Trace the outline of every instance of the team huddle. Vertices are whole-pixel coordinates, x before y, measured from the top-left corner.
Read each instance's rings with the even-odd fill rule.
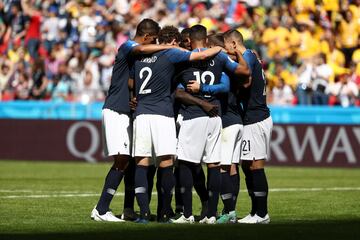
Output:
[[[147,223],[151,220],[150,207],[154,176],[157,176],[156,190],[158,195],[157,210],[157,221],[169,223],[194,223],[195,219],[192,209],[192,190],[195,189],[200,198],[202,207],[199,222],[204,224],[227,223],[270,223],[267,207],[268,185],[263,166],[268,155],[272,122],[266,102],[266,83],[260,60],[254,52],[244,47],[242,35],[236,30],[230,30],[224,33],[207,35],[207,29],[201,25],[196,25],[181,32],[173,26],[167,26],[161,29],[157,23],[150,19],[145,19],[138,24],[135,37],[121,45],[116,56],[110,88],[102,111],[105,154],[113,157],[114,163],[106,177],[102,193],[98,202],[91,214],[91,218],[97,221],[123,222],[129,220],[138,223]],[[238,220],[235,209],[240,186],[239,168],[240,160],[252,206],[249,214]],[[123,177],[125,184],[124,212],[120,218],[116,217],[109,208],[112,199]],[[135,196],[140,209],[140,215],[134,213],[134,202]],[[220,197],[224,206],[220,215],[217,208]],[[175,213],[171,204],[175,188]],[[206,178],[201,164],[208,166]]]

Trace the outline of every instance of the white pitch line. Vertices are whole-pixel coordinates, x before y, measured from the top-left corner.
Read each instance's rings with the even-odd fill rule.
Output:
[[[30,198],[58,198],[81,197],[89,197],[98,196],[101,194],[97,193],[88,192],[86,193],[82,193],[79,191],[68,192],[64,191],[60,191],[58,192],[54,192],[51,194],[45,194],[23,195],[16,195],[0,196],[0,199],[8,199],[25,198],[23,199]],[[337,187],[321,188],[317,187],[319,188],[275,188],[269,189],[269,192],[305,192],[326,191],[360,191],[360,187]],[[39,191],[23,190],[14,190],[16,191],[8,190],[0,190],[0,192],[22,192],[26,193],[31,192],[37,192]],[[122,192],[114,194],[117,196],[124,196],[124,192]],[[156,195],[157,193],[152,191],[152,195]],[[247,192],[246,190],[242,190],[239,192]]]

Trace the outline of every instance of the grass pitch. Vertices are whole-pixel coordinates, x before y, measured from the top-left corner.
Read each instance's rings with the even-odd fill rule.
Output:
[[[266,171],[268,178],[270,190],[269,197],[269,209],[271,220],[270,225],[219,225],[205,226],[197,224],[191,225],[179,225],[151,223],[147,225],[139,225],[132,223],[98,223],[90,220],[90,213],[97,201],[110,164],[62,163],[6,161],[0,161],[0,239],[158,239],[197,239],[317,239],[360,239],[360,169],[348,169],[268,167]],[[245,216],[249,209],[249,201],[246,191],[243,174],[241,176],[241,190],[237,206],[237,212],[239,217]],[[123,182],[111,206],[114,213],[118,214],[122,212],[123,188]],[[200,202],[194,194],[194,213],[198,214],[200,210]],[[155,212],[156,197],[154,194],[151,206],[152,212]],[[218,208],[222,210],[222,202]]]

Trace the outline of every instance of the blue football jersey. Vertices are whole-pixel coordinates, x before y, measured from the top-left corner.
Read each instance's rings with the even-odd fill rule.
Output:
[[[217,94],[222,93],[219,96],[220,99],[222,116],[221,116],[223,128],[236,124],[243,124],[241,114],[241,107],[239,103],[239,85],[240,83],[237,76],[232,76],[231,79],[223,72],[220,84],[213,85],[209,85],[205,84],[201,86],[201,91],[204,93],[208,93]],[[228,91],[223,91],[226,89]]]
[[[242,120],[241,111],[241,107],[239,103],[239,83],[236,76],[232,76],[230,79],[230,88],[229,92],[221,96],[221,100],[222,116],[221,115],[223,128],[236,124],[243,124]]]
[[[138,45],[135,41],[128,40],[120,46],[119,50],[115,59],[115,63],[112,72],[111,83],[105,101],[103,108],[110,109],[117,112],[126,114],[130,113],[129,102],[129,87],[128,89],[129,70],[134,60],[130,53],[133,48]]]
[[[135,83],[135,88],[137,100],[138,103],[135,112],[135,116],[142,114],[156,114],[170,117],[174,117],[173,100],[171,95],[172,91],[173,81],[176,69],[176,64],[183,62],[188,61],[192,52],[187,52],[176,49],[170,49],[168,50],[160,51],[150,55],[144,55],[136,59],[132,73]]]
[[[251,75],[252,81],[250,87],[242,90],[240,94],[241,96],[241,102],[243,106],[244,112],[244,125],[252,124],[258,122],[262,121],[270,116],[270,112],[266,102],[266,81],[264,71],[260,61],[255,54],[255,53],[250,50],[246,50],[243,56],[249,67],[251,71]]]
[[[221,79],[222,73],[223,72],[230,74],[234,73],[235,69],[236,69],[238,64],[229,58],[227,54],[222,52],[209,59],[201,61],[197,61],[189,63],[182,67],[184,69],[178,76],[180,82],[186,89],[186,86],[190,80],[195,80],[202,84],[213,85],[219,84]],[[181,114],[183,115],[185,120],[201,117],[208,116],[206,112],[204,112],[202,108],[196,105],[191,105],[187,106],[183,105],[181,109]],[[219,98],[216,94],[204,93],[201,92],[196,94],[191,94],[194,96],[202,99],[219,106],[220,110],[220,102]],[[192,51],[200,51],[198,48]]]

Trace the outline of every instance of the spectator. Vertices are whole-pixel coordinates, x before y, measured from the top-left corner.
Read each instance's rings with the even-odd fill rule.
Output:
[[[326,90],[328,86],[331,75],[332,76],[333,72],[331,68],[327,63],[326,65],[326,57],[323,53],[320,56],[316,58],[315,63],[315,65],[312,74],[312,88],[313,94],[312,98],[313,100],[313,104],[318,105],[327,105],[328,103],[328,95],[326,94]]]
[[[310,105],[311,103],[311,89],[312,91],[311,84],[311,77],[313,70],[314,66],[313,65],[312,60],[306,60],[301,66],[298,71],[298,82],[296,90],[298,102],[301,105]]]
[[[13,71],[12,67],[13,65],[8,61],[6,61],[1,63],[0,72],[0,101],[2,98],[2,96],[4,92],[7,88],[11,75],[12,77]]]
[[[357,85],[352,81],[349,81],[348,75],[344,74],[339,77],[339,80],[335,83],[331,84],[328,91],[331,95],[333,100],[332,99],[332,104],[341,105],[342,107],[346,107],[353,106],[355,103],[359,95],[359,89]]]
[[[48,82],[45,71],[45,63],[43,59],[39,58],[37,58],[34,62],[32,69],[32,74],[33,86],[30,94],[32,99],[37,99],[37,100],[45,98],[46,90]]]
[[[84,76],[83,84],[80,85],[82,86],[78,88],[78,93],[76,94],[77,98],[77,101],[81,102],[83,104],[87,104],[91,102],[100,100],[104,100],[104,96],[102,91],[98,88],[94,88],[92,82],[93,80],[91,71],[87,70],[85,72],[85,78]]]
[[[61,81],[60,75],[57,75],[53,77],[52,81],[50,81],[47,87],[47,95],[49,99],[50,97],[52,101],[57,102],[63,102],[67,100],[69,96],[70,92],[70,83],[66,81],[62,80]]]
[[[40,34],[41,20],[42,20],[41,13],[32,6],[31,5],[28,0],[21,0],[22,8],[24,12],[24,14],[30,18],[29,22],[27,25],[27,31],[25,37],[25,45],[27,46],[30,56],[35,60],[38,56],[38,51],[40,44],[41,32]]]
[[[30,95],[30,91],[32,87],[32,82],[27,73],[25,72],[23,72],[18,75],[19,77],[12,82],[12,86],[14,90],[14,96],[15,100],[25,100],[29,99]]]
[[[53,46],[59,38],[60,29],[59,24],[59,19],[56,15],[57,13],[57,9],[55,6],[51,6],[48,11],[47,14],[48,14],[45,20],[44,21],[42,28],[42,32],[44,32],[44,40],[45,38],[44,45],[45,49],[49,55],[50,54],[51,54]]]
[[[293,104],[294,98],[293,92],[290,86],[285,83],[284,79],[281,78],[278,82],[278,83],[272,90],[272,94],[271,92],[272,98],[272,103],[275,105],[281,105],[286,106],[284,105],[289,105]]]
[[[10,35],[12,40],[17,43],[21,43],[26,34],[26,28],[27,22],[23,13],[22,13],[20,4],[17,2],[12,2],[10,11],[9,22],[9,30],[11,33]]]
[[[351,58],[353,53],[356,49],[358,45],[360,28],[360,24],[358,20],[353,18],[353,15],[351,11],[345,11],[342,13],[343,17],[344,18],[340,21],[339,32],[339,42],[341,46],[343,52],[345,56],[345,60],[346,60],[345,66],[348,67],[350,66]]]

